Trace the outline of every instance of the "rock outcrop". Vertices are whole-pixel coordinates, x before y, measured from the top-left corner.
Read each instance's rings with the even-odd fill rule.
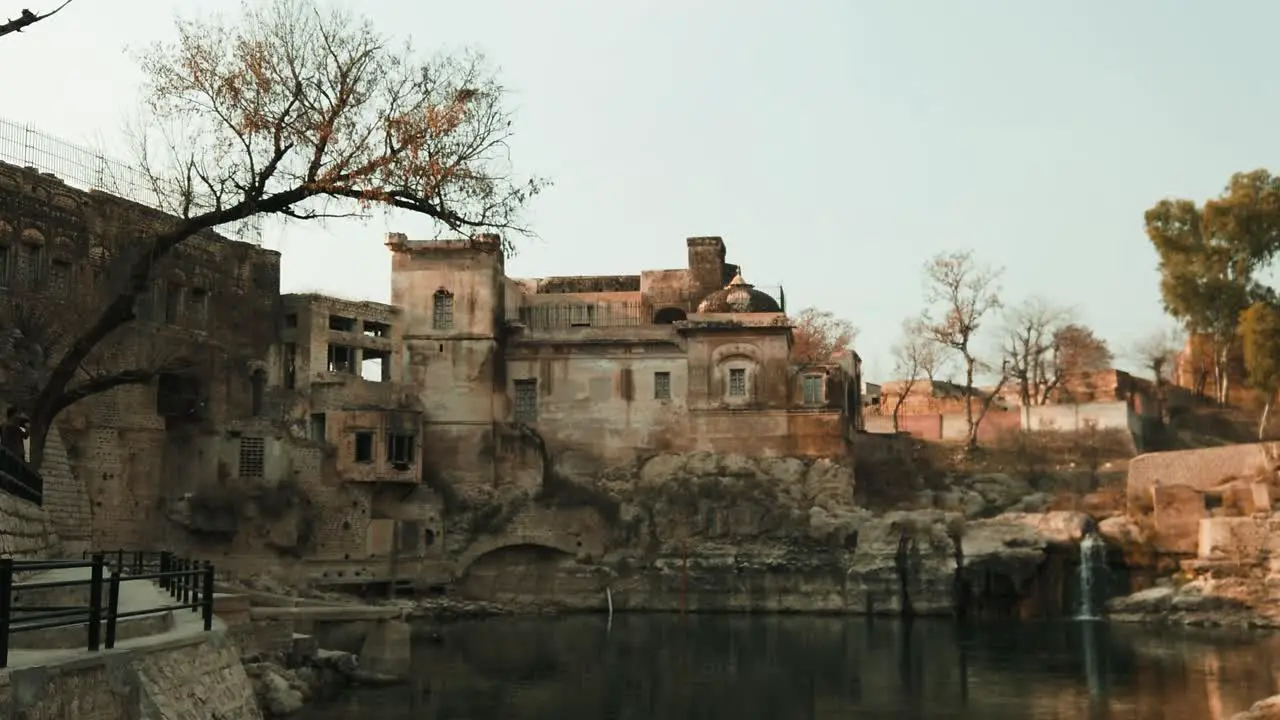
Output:
[[[555,462],[537,495],[513,510],[461,554],[460,583],[473,596],[506,604],[544,601],[601,609],[610,600],[617,609],[729,611],[832,612],[891,614],[949,614],[998,591],[1004,613],[1044,574],[1045,561],[1056,552],[1068,561],[1052,572],[1062,573],[1090,519],[1081,513],[1031,511],[1047,504],[1025,481],[993,472],[958,482],[953,490],[928,496],[923,508],[874,514],[854,503],[854,474],[846,464],[824,459],[759,458],[699,452],[658,455],[620,467],[594,468],[582,458]],[[594,519],[582,519],[583,507],[594,508]],[[530,546],[545,546],[543,554],[531,554]]]

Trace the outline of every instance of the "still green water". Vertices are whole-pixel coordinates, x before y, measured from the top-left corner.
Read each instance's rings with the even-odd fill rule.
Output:
[[[354,692],[332,705],[303,711],[304,720],[578,720],[784,720],[854,718],[981,718],[985,720],[1111,719],[1190,720],[1225,719],[1277,690],[1280,650],[1276,639],[1211,632],[1156,630],[1082,622],[963,625],[941,620],[906,622],[857,618],[642,615],[619,615],[610,624],[604,616],[486,620],[444,627],[438,640],[414,643],[414,681],[402,687]]]

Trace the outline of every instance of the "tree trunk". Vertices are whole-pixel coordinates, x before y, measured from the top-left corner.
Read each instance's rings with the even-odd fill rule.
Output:
[[[905,399],[905,395],[900,395],[894,406],[892,413],[892,428],[895,433],[899,432],[899,417],[900,411]]]
[[[1272,393],[1268,397],[1261,414],[1258,429],[1258,440],[1263,441],[1269,421],[1269,417],[1275,395]]]
[[[974,387],[974,380],[976,359],[965,350],[963,354],[966,366],[965,405],[965,412],[968,434],[967,448],[971,450],[978,448],[977,427],[974,418],[972,403]]]
[[[1219,405],[1225,405],[1228,397],[1229,373],[1230,342],[1222,343],[1215,349],[1214,362],[1214,370],[1216,390],[1216,400]]]

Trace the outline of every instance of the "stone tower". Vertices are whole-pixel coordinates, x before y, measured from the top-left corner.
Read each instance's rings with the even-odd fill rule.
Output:
[[[499,338],[505,319],[504,286],[504,256],[498,235],[481,235],[468,239],[440,241],[411,241],[403,234],[389,233],[386,244],[393,254],[391,302],[403,309],[405,380],[417,389],[424,409],[424,468],[460,490],[472,483],[492,483],[494,470],[493,453],[495,416],[505,404],[505,368]]]

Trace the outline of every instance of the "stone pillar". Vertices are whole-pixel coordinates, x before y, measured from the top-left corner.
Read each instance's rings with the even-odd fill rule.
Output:
[[[366,637],[359,658],[360,668],[364,671],[381,675],[403,678],[409,675],[411,659],[411,627],[407,622],[400,620],[380,620],[373,624]]]

